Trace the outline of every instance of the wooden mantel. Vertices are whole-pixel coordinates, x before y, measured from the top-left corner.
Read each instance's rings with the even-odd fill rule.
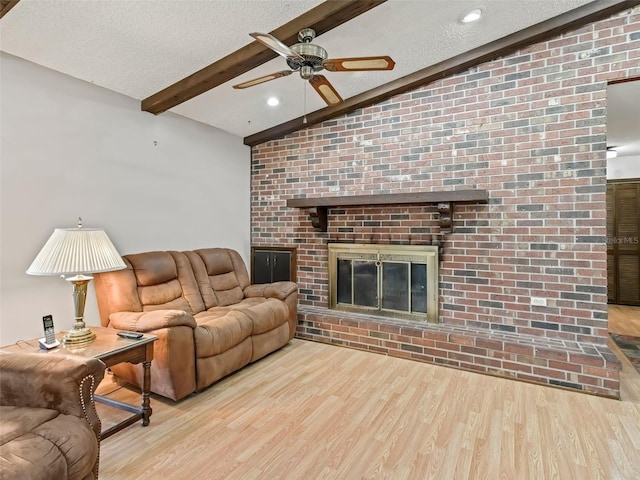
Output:
[[[313,227],[323,232],[327,232],[327,209],[335,207],[383,205],[426,204],[436,204],[439,212],[439,223],[442,233],[451,233],[453,229],[453,211],[455,203],[488,203],[488,190],[469,189],[471,190],[460,190],[429,192],[399,193],[393,194],[364,195],[308,198],[295,198],[287,200],[287,206],[295,208],[308,208],[309,214]]]

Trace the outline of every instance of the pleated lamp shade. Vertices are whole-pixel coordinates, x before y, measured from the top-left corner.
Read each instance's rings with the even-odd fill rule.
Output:
[[[56,229],[43,247],[26,272],[31,275],[66,275],[87,274],[119,270],[126,268],[126,265],[103,229],[77,227],[79,228]]]

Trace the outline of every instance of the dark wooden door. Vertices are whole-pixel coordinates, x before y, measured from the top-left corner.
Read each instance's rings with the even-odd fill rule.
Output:
[[[608,296],[609,303],[628,305],[640,305],[640,180],[609,182],[607,186],[607,220]]]

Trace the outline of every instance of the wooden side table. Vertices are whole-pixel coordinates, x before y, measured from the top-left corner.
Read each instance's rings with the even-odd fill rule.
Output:
[[[120,401],[97,395],[95,397],[96,401],[131,413],[131,415],[120,422],[101,432],[101,440],[106,438],[141,419],[143,427],[149,424],[152,411],[150,404],[150,389],[151,383],[150,368],[153,357],[153,341],[158,340],[156,336],[146,334],[139,339],[127,339],[119,337],[116,330],[109,328],[90,326],[91,330],[96,334],[96,339],[90,344],[77,348],[67,348],[62,346],[49,350],[39,349],[38,340],[20,341],[13,345],[1,348],[2,352],[23,352],[28,351],[49,354],[64,353],[96,358],[100,359],[108,367],[124,362],[128,362],[133,364],[142,363],[144,370],[143,383],[141,391],[142,402],[140,408]],[[58,341],[62,338],[65,332],[57,333]]]

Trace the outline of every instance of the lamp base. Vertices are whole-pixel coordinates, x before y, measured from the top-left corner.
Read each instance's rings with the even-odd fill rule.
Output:
[[[63,336],[62,341],[63,345],[68,346],[74,347],[81,346],[91,343],[95,340],[96,336],[89,328],[84,327],[76,329],[75,328],[69,331]]]
[[[90,281],[93,277],[79,274],[73,277],[64,279],[73,284],[73,293],[75,312],[75,322],[73,328],[64,335],[62,341],[64,346],[75,347],[81,347],[90,343],[97,337],[86,325],[83,319],[86,298],[87,286]]]

